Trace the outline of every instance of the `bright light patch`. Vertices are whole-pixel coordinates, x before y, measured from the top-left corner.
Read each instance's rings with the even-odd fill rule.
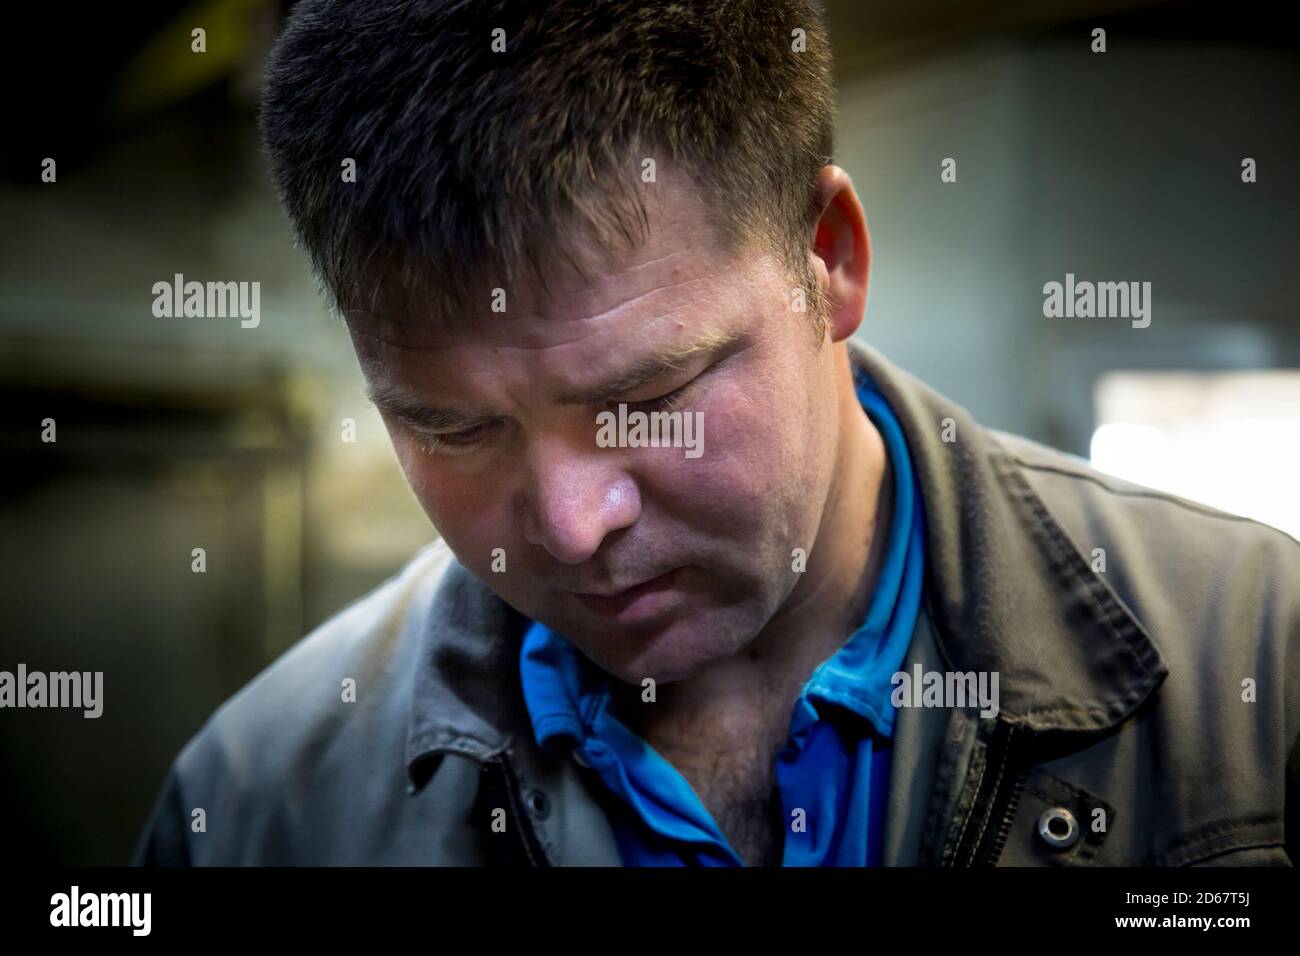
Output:
[[[1111,373],[1100,379],[1095,392],[1098,426],[1090,443],[1093,466],[1116,477],[1270,524],[1300,540],[1300,373],[1267,371],[1234,373]]]

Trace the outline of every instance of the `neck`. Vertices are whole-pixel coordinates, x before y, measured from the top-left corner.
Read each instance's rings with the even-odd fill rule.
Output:
[[[882,438],[857,401],[846,347],[836,346],[837,416],[836,461],[814,547],[810,550],[807,566],[785,602],[760,633],[742,651],[687,679],[659,687],[655,707],[621,707],[630,725],[662,753],[708,758],[701,749],[722,752],[751,747],[785,743],[794,700],[813,670],[843,646],[865,617],[883,556],[892,511],[893,483]]]

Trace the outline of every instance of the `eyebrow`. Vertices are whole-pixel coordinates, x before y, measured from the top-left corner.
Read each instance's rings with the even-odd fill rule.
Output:
[[[402,388],[385,383],[378,385],[367,383],[365,387],[366,397],[387,417],[404,426],[430,431],[455,431],[466,430],[491,419],[491,415],[464,412],[428,406],[408,395]]]
[[[737,350],[743,342],[744,333],[741,329],[727,332],[713,332],[684,345],[667,347],[654,354],[638,360],[628,368],[593,387],[576,392],[562,394],[558,399],[561,404],[595,405],[603,403],[675,372],[681,371],[682,363],[699,355],[710,354],[720,359]]]
[[[562,394],[559,399],[560,404],[593,405],[603,403],[681,369],[683,362],[700,355],[711,354],[719,360],[738,350],[744,341],[744,330],[713,332],[684,345],[669,347],[638,360],[629,367],[596,386],[577,392]],[[495,418],[491,414],[467,412],[429,406],[411,396],[401,387],[384,382],[378,384],[366,382],[365,396],[387,417],[404,426],[431,431],[451,431],[466,430]]]

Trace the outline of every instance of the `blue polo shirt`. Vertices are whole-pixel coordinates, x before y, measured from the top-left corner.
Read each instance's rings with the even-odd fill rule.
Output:
[[[814,671],[795,703],[788,742],[777,756],[776,777],[785,824],[782,866],[866,866],[879,865],[895,712],[890,703],[892,675],[902,668],[919,610],[924,572],[924,535],[922,501],[902,431],[887,402],[863,373],[856,380],[858,399],[882,436],[893,472],[896,500],[883,561],[865,620],[842,647]],[[744,864],[683,775],[610,711],[609,678],[560,635],[535,621],[524,636],[520,661],[523,694],[538,745],[551,752],[570,753],[577,762],[593,770],[605,787],[598,796],[608,814],[625,866],[738,866]]]

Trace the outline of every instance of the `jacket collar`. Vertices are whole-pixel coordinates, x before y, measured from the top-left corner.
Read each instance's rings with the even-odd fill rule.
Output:
[[[1167,675],[1167,668],[1143,628],[1069,539],[1009,454],[967,412],[860,343],[848,342],[854,372],[866,371],[891,405],[905,435],[922,490],[927,532],[927,591],[936,640],[947,667],[955,671],[998,672],[1001,720],[1036,731],[1096,732],[1125,721]],[[526,621],[460,564],[454,561],[432,595],[415,608],[406,623],[419,643],[406,745],[407,770],[418,787],[426,757],[451,752],[483,761],[493,759],[530,732],[519,679],[519,652]]]
[[[1145,630],[1072,543],[1041,498],[1032,489],[1016,461],[965,410],[891,364],[872,348],[850,341],[850,360],[874,379],[899,418],[921,483],[927,522],[927,586],[937,641],[948,666],[955,671],[983,671],[999,673],[1001,719],[1035,731],[1099,732],[1126,720],[1167,675],[1167,669]]]
[[[407,638],[419,644],[414,672],[405,752],[408,772],[415,786],[422,784],[433,764],[425,758],[449,752],[487,762],[510,748],[516,728],[526,727],[527,716],[519,680],[519,650],[526,621],[457,561],[452,561],[433,589],[414,605],[406,622]]]

